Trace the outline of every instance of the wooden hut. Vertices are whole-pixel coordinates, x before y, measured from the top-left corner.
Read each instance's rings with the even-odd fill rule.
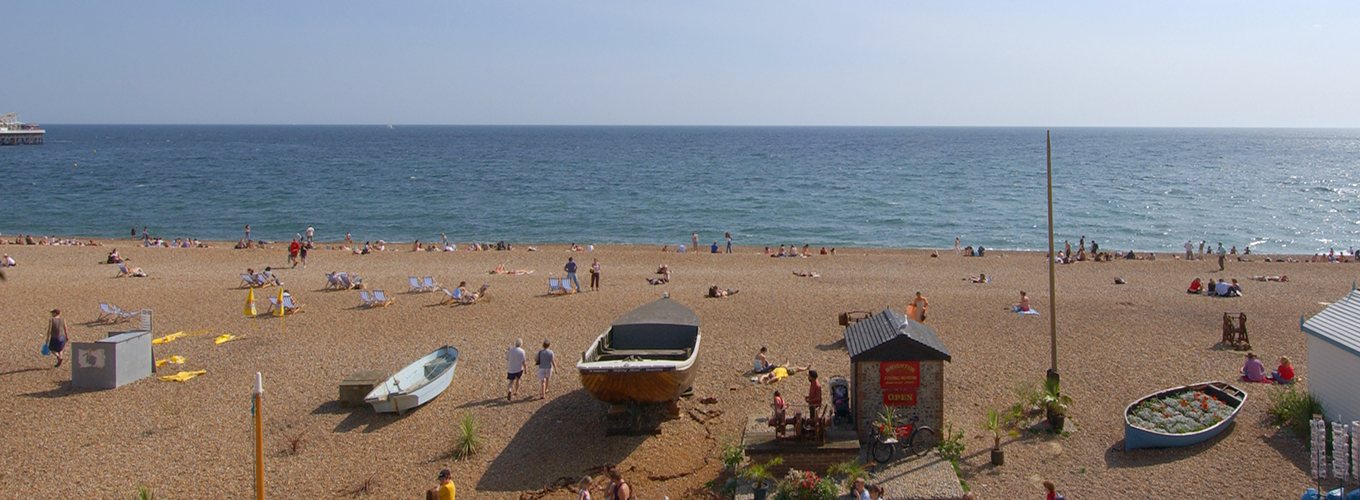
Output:
[[[1307,336],[1308,389],[1322,403],[1327,420],[1348,423],[1360,419],[1360,391],[1355,390],[1355,383],[1360,380],[1360,291],[1353,288],[1350,293],[1312,317],[1301,321],[1301,329]]]
[[[902,313],[888,309],[850,325],[843,331],[852,366],[852,401],[856,430],[862,438],[868,438],[873,422],[884,407],[899,407],[899,415],[908,417],[914,414],[920,417],[920,424],[940,430],[944,420],[944,362],[952,360],[949,352],[932,328],[906,318]]]

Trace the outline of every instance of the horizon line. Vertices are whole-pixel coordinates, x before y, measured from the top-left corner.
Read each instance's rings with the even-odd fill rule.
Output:
[[[517,124],[469,123],[258,123],[236,122],[200,123],[186,122],[48,122],[48,126],[265,126],[399,127],[542,127],[665,128],[669,127],[680,128],[1014,128],[1037,129],[1215,129],[1298,130],[1358,130],[1360,126],[1310,126],[1292,125],[1278,126],[1256,125],[1014,125],[1010,124],[990,125],[919,125],[795,124],[604,124],[582,123],[521,123]]]

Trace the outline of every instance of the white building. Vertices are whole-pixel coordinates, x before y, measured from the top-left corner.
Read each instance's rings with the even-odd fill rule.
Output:
[[[1327,307],[1316,315],[1301,322],[1301,329],[1307,335],[1308,369],[1308,385],[1311,393],[1321,401],[1327,421],[1351,422],[1360,419],[1360,388],[1356,388],[1360,380],[1360,291],[1354,288],[1348,295]]]

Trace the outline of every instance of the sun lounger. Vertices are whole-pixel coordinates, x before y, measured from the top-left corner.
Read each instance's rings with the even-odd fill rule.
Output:
[[[441,305],[447,305],[453,303],[458,300],[458,295],[455,290],[450,290],[446,288],[438,288],[447,296],[438,303]]]
[[[100,303],[99,306],[100,312],[95,322],[102,323],[113,322],[117,315],[116,311],[108,303]]]
[[[337,289],[343,285],[340,282],[338,277],[340,273],[326,273],[327,283],[325,287],[326,290],[330,290]]]
[[[394,299],[386,297],[385,292],[379,289],[373,291],[373,295],[374,305],[379,306],[386,306],[392,304],[394,301]]]
[[[414,276],[408,276],[409,288],[409,292],[415,293],[431,291],[424,288],[424,287],[421,283],[419,278]]]
[[[360,307],[372,307],[375,305],[375,301],[372,298],[369,292],[365,290],[360,290],[359,295],[361,302]]]
[[[563,278],[561,282],[562,293],[566,294],[569,293],[574,293],[580,290],[573,289],[571,280]]]
[[[303,306],[300,304],[295,302],[291,295],[284,295],[282,306],[285,314],[290,314],[302,311]],[[277,310],[281,306],[276,298],[272,296],[268,298],[271,308],[264,314],[267,315]]]
[[[257,286],[253,275],[244,273],[240,275],[242,287],[248,287],[246,288]]]
[[[424,276],[422,282],[422,287],[427,291],[436,291],[439,287],[432,276]]]
[[[548,294],[553,294],[566,293],[562,286],[563,279],[552,277],[548,278],[548,285],[549,287]]]

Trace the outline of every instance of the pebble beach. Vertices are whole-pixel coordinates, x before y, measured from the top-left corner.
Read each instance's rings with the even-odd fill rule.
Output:
[[[1025,434],[1003,440],[1006,465],[988,465],[991,436],[982,427],[988,409],[1011,406],[1017,385],[1040,383],[1049,364],[1049,316],[1054,310],[1043,253],[989,251],[986,257],[961,257],[952,251],[840,248],[834,256],[770,259],[760,248],[737,247],[733,254],[659,252],[660,245],[600,245],[592,252],[572,252],[562,245],[516,245],[512,251],[411,252],[410,243],[359,256],[320,242],[304,267],[287,268],[285,248],[232,250],[227,242],[200,249],[143,248],[133,240],[99,240],[100,246],[0,246],[19,263],[0,282],[6,313],[0,316],[0,419],[8,423],[0,450],[0,480],[11,494],[35,498],[127,497],[142,483],[164,498],[246,497],[253,489],[254,451],[250,397],[255,373],[263,373],[266,477],[270,495],[319,498],[369,495],[374,498],[419,498],[447,467],[464,498],[576,498],[564,485],[591,473],[601,487],[600,466],[617,464],[642,498],[705,498],[704,485],[720,475],[720,446],[737,440],[748,416],[766,414],[773,389],[802,393],[807,382],[796,376],[770,388],[746,380],[754,353],[768,345],[771,360],[811,366],[827,376],[850,373],[837,316],[841,311],[903,309],[917,290],[930,299],[928,321],[954,357],[945,367],[945,419],[966,434],[962,475],[978,498],[1038,497],[1049,479],[1069,498],[1291,498],[1309,485],[1305,442],[1268,424],[1268,385],[1242,383],[1250,398],[1231,429],[1220,438],[1190,448],[1123,452],[1123,410],[1131,401],[1163,388],[1211,380],[1235,381],[1245,353],[1218,346],[1222,313],[1248,313],[1253,349],[1272,368],[1279,355],[1293,358],[1302,388],[1307,388],[1308,364],[1300,320],[1347,293],[1360,276],[1360,265],[1230,260],[1222,273],[1214,260],[1184,261],[1163,253],[1154,261],[1083,262],[1057,266],[1059,371],[1072,405],[1067,436]],[[696,311],[702,322],[703,343],[693,397],[681,401],[681,417],[661,424],[659,436],[604,436],[605,406],[582,391],[573,366],[583,350],[621,314],[666,294]],[[74,342],[95,340],[126,326],[93,324],[100,302],[154,311],[154,337],[185,331],[185,336],[154,347],[154,357],[184,356],[186,362],[160,371],[208,370],[185,383],[146,379],[106,392],[72,390],[70,368],[38,353],[49,309],[61,308]],[[401,417],[338,405],[337,384],[349,374],[370,369],[391,373],[446,343],[462,351],[453,383],[438,399]],[[505,352],[520,337],[531,354],[550,339],[562,365],[543,401],[531,374],[515,400],[505,401]],[[245,317],[239,273],[269,266],[305,311],[284,317]],[[490,284],[487,299],[471,305],[439,306],[443,293],[407,293],[407,276],[433,276],[443,286]],[[583,286],[592,258],[603,265],[601,290],[547,296],[547,278],[560,275],[568,256],[580,261]],[[325,272],[358,272],[369,289],[383,289],[396,303],[384,308],[361,308],[357,291],[325,291]],[[468,414],[479,424],[485,448],[466,460],[452,458],[457,422]],[[1245,289],[1242,298],[1214,298],[1184,293],[1195,277],[1238,279]],[[146,278],[115,278],[117,266],[102,263],[112,247],[147,273]],[[1039,318],[1009,312],[1022,290],[1028,292]],[[646,281],[662,263],[671,267],[671,283],[653,286]],[[727,299],[704,298],[711,284],[740,291]],[[500,265],[535,272],[519,276],[487,273]],[[1288,282],[1255,282],[1253,275],[1288,275]],[[256,291],[262,313],[276,288]],[[981,272],[992,278],[984,285],[966,279]],[[238,339],[215,345],[222,333]]]

